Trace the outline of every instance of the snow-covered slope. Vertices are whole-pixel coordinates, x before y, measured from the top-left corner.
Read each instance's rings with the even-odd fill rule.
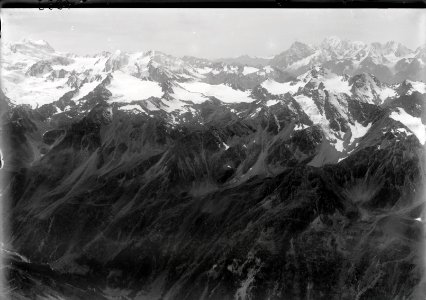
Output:
[[[414,52],[397,43],[377,44],[367,45],[361,42],[351,42],[332,37],[324,40],[320,46],[311,46],[298,42],[294,43],[290,49],[271,60],[269,65],[255,67],[247,65],[223,63],[188,57],[178,58],[156,51],[128,53],[119,50],[113,53],[105,52],[90,56],[81,56],[57,52],[45,41],[24,40],[15,44],[2,44],[2,90],[14,104],[28,104],[34,107],[55,101],[70,90],[77,90],[73,99],[87,95],[108,73],[114,73],[113,78],[119,78],[110,84],[113,102],[125,102],[163,96],[158,87],[162,87],[163,92],[167,92],[167,83],[173,81],[182,83],[193,82],[191,92],[199,92],[199,88],[208,88],[209,92],[205,91],[205,96],[213,96],[225,102],[243,101],[248,102],[253,101],[246,95],[259,83],[272,94],[296,93],[300,87],[313,79],[310,70],[332,59],[344,60],[348,58],[359,61],[354,64],[362,65],[361,59],[374,57],[373,62],[385,61],[387,63],[401,57],[405,59],[421,59],[422,48]],[[335,66],[328,64],[330,70],[319,79],[327,90],[338,93],[355,94],[366,101],[383,102],[386,98],[395,96],[395,92],[385,84],[377,84],[378,80],[376,76],[365,76],[360,79],[369,81],[366,85],[363,81],[364,90],[357,89],[351,91],[353,84],[342,72],[337,72]],[[276,68],[303,71],[297,79]],[[424,83],[411,80],[414,89],[424,93]],[[346,73],[353,74],[353,70],[345,69]],[[234,95],[227,101],[223,96]],[[198,83],[209,83],[209,87]],[[242,96],[238,91],[244,92],[246,96]],[[368,72],[372,70],[363,68]]]
[[[424,48],[419,47],[418,49],[412,50],[399,43],[392,41],[383,44],[379,43],[374,43],[368,44],[358,41],[343,40],[336,37],[327,37],[318,45],[308,45],[300,42],[296,42],[287,50],[275,56],[268,64],[290,72],[296,75],[300,75],[313,66],[319,64],[330,69],[339,75],[346,74],[354,75],[363,72],[368,72],[373,74],[382,81],[389,83],[395,83],[403,79],[420,80],[426,80],[424,60],[422,58],[425,52]]]
[[[15,44],[3,44],[1,86],[5,95],[13,105],[27,104],[32,107],[53,106],[53,114],[65,114],[68,118],[89,111],[98,101],[104,101],[119,110],[133,114],[160,115],[170,124],[185,122],[204,123],[201,105],[207,101],[216,101],[240,117],[255,118],[268,111],[274,111],[274,118],[279,123],[280,110],[286,109],[291,116],[298,119],[297,128],[306,128],[313,125],[319,125],[326,139],[340,157],[368,131],[369,126],[358,111],[359,103],[381,106],[401,96],[410,95],[414,92],[425,93],[425,82],[406,80],[399,84],[390,85],[382,82],[373,74],[364,72],[356,75],[340,74],[322,66],[321,62],[333,59],[358,59],[359,64],[364,57],[371,58],[376,62],[389,62],[396,57],[406,57],[419,54],[395,43],[365,45],[360,42],[351,42],[332,37],[324,40],[319,47],[296,42],[288,51],[273,59],[265,66],[253,66],[213,61],[191,57],[178,58],[156,51],[129,53],[117,50],[113,53],[105,52],[90,56],[82,56],[57,52],[45,41],[24,40]],[[296,77],[290,76],[278,68],[295,69],[297,65],[307,70]]]
[[[397,108],[396,111],[392,112],[390,116],[393,119],[401,123],[409,129],[418,139],[421,144],[424,145],[426,141],[426,125],[424,125],[419,117],[415,117],[409,114],[402,108]]]

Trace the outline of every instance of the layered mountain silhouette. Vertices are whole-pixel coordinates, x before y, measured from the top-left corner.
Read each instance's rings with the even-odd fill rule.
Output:
[[[82,56],[57,52],[45,41],[24,40],[16,44],[2,45],[2,67],[0,105],[2,128],[2,166],[4,226],[8,229],[2,247],[7,287],[1,294],[12,299],[212,299],[418,299],[425,295],[423,219],[426,139],[424,47],[414,51],[394,42],[384,44],[343,41],[332,36],[316,47],[298,42],[271,59],[246,57],[213,61],[192,57],[177,58],[157,51],[128,53],[119,51]]]

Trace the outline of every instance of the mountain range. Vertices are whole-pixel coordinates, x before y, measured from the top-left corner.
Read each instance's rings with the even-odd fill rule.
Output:
[[[14,299],[36,299],[40,297],[63,299],[358,299],[421,299],[426,293],[424,282],[424,237],[423,214],[425,185],[426,99],[425,46],[412,50],[395,42],[366,44],[329,37],[318,46],[296,42],[287,50],[271,58],[240,57],[214,60],[186,56],[179,58],[158,51],[101,53],[84,56],[55,51],[46,41],[25,40],[12,44],[2,44],[0,109],[3,163],[0,175],[4,185],[1,191],[5,196],[3,225],[10,232],[0,248],[6,258],[4,267],[10,288],[2,293]]]

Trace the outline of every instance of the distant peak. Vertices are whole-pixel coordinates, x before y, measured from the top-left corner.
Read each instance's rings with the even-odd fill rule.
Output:
[[[291,48],[295,48],[308,46],[308,45],[299,41],[296,41],[292,43]]]
[[[329,42],[327,43],[334,42],[339,42],[342,40],[339,37],[335,36],[329,36],[325,38],[324,38],[323,42]]]
[[[312,47],[310,45],[297,41],[296,41],[290,46],[290,50],[295,51],[308,51],[306,50],[312,51]]]
[[[42,39],[36,40],[35,39],[23,38],[17,43],[15,44],[19,44],[37,48],[49,51],[50,52],[54,52],[54,50],[51,46],[47,41]]]
[[[274,57],[272,56],[259,56],[253,55],[243,54],[245,55],[241,55],[235,58],[239,59],[237,58],[248,59],[270,59]]]
[[[392,41],[384,42],[386,43],[375,42],[371,43],[371,46],[377,51],[379,51],[384,54],[388,54],[393,53],[397,56],[403,56],[408,54],[412,52],[413,51],[402,44],[402,43],[391,40]]]
[[[395,45],[400,44],[393,40],[390,41],[389,41],[385,44],[390,46],[392,45]]]
[[[20,42],[20,43],[27,44],[29,44],[27,43],[40,46],[44,46],[49,45],[47,41],[43,40],[44,39],[37,40],[25,38],[23,38]]]
[[[30,41],[34,44],[39,45],[45,46],[43,45],[48,45],[47,41],[41,39],[40,40],[36,40]]]
[[[338,47],[342,44],[342,40],[339,37],[335,36],[330,36],[328,37],[327,37],[322,41],[321,46],[327,48],[334,48]]]

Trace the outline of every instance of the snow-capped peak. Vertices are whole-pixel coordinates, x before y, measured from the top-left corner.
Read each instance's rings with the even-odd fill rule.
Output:
[[[37,40],[33,39],[23,38],[16,44],[22,44],[44,49],[51,49],[53,52],[54,50],[49,43],[45,40],[41,39]]]
[[[48,42],[42,39],[38,40],[27,39],[23,39],[24,44],[25,43],[29,43],[34,45],[43,46],[49,45]]]
[[[390,41],[383,44],[376,42],[372,43],[371,46],[371,52],[375,54],[376,55],[382,55],[387,56],[392,55],[396,57],[402,57],[412,53],[414,52],[400,43],[398,43],[394,41]]]
[[[28,55],[32,53],[34,56],[38,56],[41,53],[46,53],[50,55],[50,54],[55,53],[54,49],[49,43],[44,40],[22,39],[20,41],[16,42],[2,43],[2,48],[6,50],[9,50],[15,53],[16,52],[20,52],[24,54]]]
[[[295,52],[304,52],[313,51],[314,49],[314,47],[308,44],[297,41],[296,41],[292,43],[289,49],[290,51]]]
[[[331,36],[326,38],[322,41],[321,46],[325,48],[334,48],[339,47],[342,42],[342,41],[339,37],[335,36]]]

